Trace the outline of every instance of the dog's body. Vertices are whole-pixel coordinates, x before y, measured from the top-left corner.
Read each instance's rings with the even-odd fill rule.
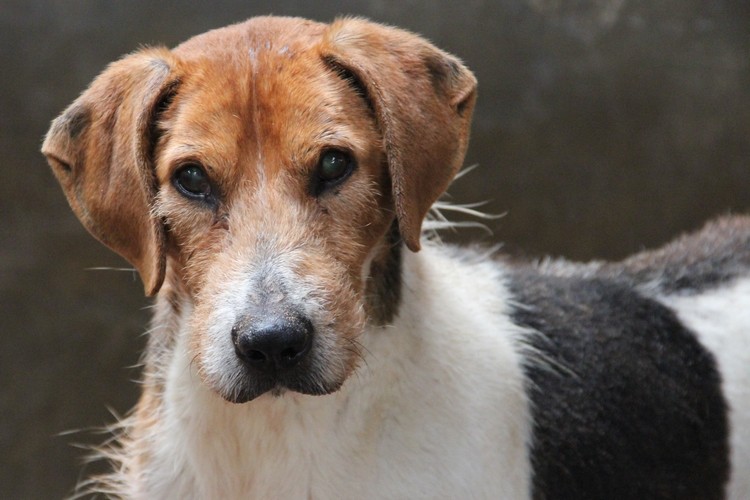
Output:
[[[354,19],[323,25],[297,19],[259,18],[194,38],[174,50],[147,49],[115,63],[53,124],[43,148],[75,211],[92,233],[137,266],[149,294],[158,293],[155,318],[146,354],[142,397],[109,455],[119,466],[95,488],[131,498],[719,498],[746,499],[750,493],[750,370],[750,218],[726,218],[659,251],[641,254],[618,264],[519,263],[428,242],[419,254],[422,218],[461,166],[475,94],[475,79],[460,62],[412,34]]]

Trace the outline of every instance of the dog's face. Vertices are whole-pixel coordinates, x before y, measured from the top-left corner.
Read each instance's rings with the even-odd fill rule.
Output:
[[[458,61],[412,34],[360,20],[346,20],[324,25],[296,19],[261,18],[201,35],[172,50],[144,49],[113,64],[53,123],[43,148],[75,211],[93,234],[137,267],[150,294],[156,293],[165,279],[189,304],[184,340],[205,384],[230,401],[243,402],[269,391],[292,390],[308,394],[327,394],[341,387],[361,356],[356,339],[372,317],[373,303],[381,300],[369,285],[389,257],[393,223],[409,249],[418,250],[421,221],[434,200],[443,192],[463,160],[476,80]]]

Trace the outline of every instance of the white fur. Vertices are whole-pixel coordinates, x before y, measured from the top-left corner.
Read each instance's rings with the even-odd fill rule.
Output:
[[[279,397],[266,394],[244,405],[229,404],[202,384],[187,351],[187,322],[183,322],[166,380],[164,411],[152,432],[151,459],[136,496],[151,498],[411,498],[487,498],[517,500],[530,497],[529,439],[530,421],[517,340],[523,332],[507,318],[507,297],[499,265],[488,262],[466,262],[448,255],[448,250],[427,244],[421,253],[404,255],[401,312],[390,327],[369,328],[359,340],[364,348],[364,361],[338,392],[327,396],[309,396],[288,392]]]
[[[750,278],[746,277],[696,295],[671,295],[660,298],[664,303],[673,308],[682,322],[698,335],[699,340],[715,356],[722,379],[723,392],[729,407],[728,411],[731,450],[730,459],[732,470],[727,492],[728,498],[732,500],[750,500]]]

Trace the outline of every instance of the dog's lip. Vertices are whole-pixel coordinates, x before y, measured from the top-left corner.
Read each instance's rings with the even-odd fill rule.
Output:
[[[291,377],[287,376],[275,377],[268,376],[258,377],[253,374],[248,374],[241,387],[219,393],[221,397],[229,402],[237,404],[247,403],[265,394],[270,394],[276,397],[283,397],[286,392],[293,392],[299,394],[313,396],[322,396],[334,393],[340,389],[345,380],[335,380],[324,385],[316,381],[316,377],[311,375]]]

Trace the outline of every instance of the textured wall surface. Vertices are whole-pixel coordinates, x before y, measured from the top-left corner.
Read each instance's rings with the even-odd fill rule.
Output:
[[[577,259],[618,258],[641,248],[657,245],[717,214],[750,208],[750,2],[743,0],[600,0],[336,1],[252,0],[201,2],[4,0],[0,6],[0,174],[0,451],[0,498],[57,498],[69,492],[78,477],[83,452],[70,444],[98,442],[102,437],[87,430],[113,421],[108,409],[123,414],[136,400],[137,359],[148,317],[148,303],[133,272],[93,270],[127,265],[89,237],[73,216],[38,150],[48,124],[108,62],[144,44],[175,44],[195,34],[261,13],[299,15],[327,21],[339,14],[358,14],[420,32],[442,47],[462,57],[480,79],[480,93],[467,163],[480,166],[452,187],[453,200],[464,202],[490,200],[485,210],[508,215],[490,223],[494,236],[468,230],[457,238],[504,242],[510,251],[536,255],[555,254]]]

